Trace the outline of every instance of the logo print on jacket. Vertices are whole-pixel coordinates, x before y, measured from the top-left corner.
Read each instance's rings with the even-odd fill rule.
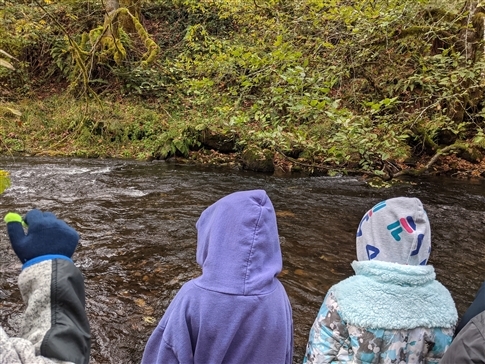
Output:
[[[409,233],[413,233],[416,229],[416,225],[412,217],[410,216],[405,217],[407,218],[401,218],[393,223],[392,223],[387,226],[387,229],[391,231],[391,234],[396,241],[400,241],[401,239],[400,235],[403,231],[404,230]]]
[[[386,201],[382,201],[376,205],[370,210],[366,213],[366,214],[362,219],[359,225],[357,233],[357,237],[363,236],[362,235],[362,224],[370,219],[374,213],[385,207],[386,207]]]
[[[387,229],[391,231],[391,234],[396,241],[400,241],[401,237],[400,235],[405,229],[407,233],[411,234],[416,231],[416,224],[411,216],[407,216],[406,218],[401,218],[395,222],[387,226]],[[417,238],[417,244],[416,249],[411,252],[410,256],[414,256],[418,254],[421,248],[424,237],[424,234],[419,234]],[[425,265],[427,260],[426,258],[420,265]]]

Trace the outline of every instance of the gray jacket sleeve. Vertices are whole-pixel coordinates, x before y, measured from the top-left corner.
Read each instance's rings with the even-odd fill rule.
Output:
[[[485,363],[485,311],[474,317],[466,324],[453,341],[441,360],[440,364],[474,363]]]
[[[485,282],[483,282],[477,293],[475,298],[471,305],[468,308],[464,314],[456,328],[455,333],[455,338],[466,324],[474,317],[483,311],[485,311]]]
[[[36,355],[35,346],[28,340],[21,338],[12,338],[7,335],[4,330],[0,326],[0,364],[68,364],[63,361],[52,360],[41,356]]]
[[[53,259],[40,262],[23,270],[19,277],[19,286],[22,297],[27,307],[22,322],[20,333],[20,338],[8,338],[3,330],[0,331],[0,349],[14,350],[19,358],[18,363],[66,363],[85,364],[89,363],[90,347],[90,329],[85,310],[84,280],[80,271],[70,260],[58,259]],[[30,357],[33,352],[36,356],[35,361],[26,361],[22,358]],[[0,359],[0,364],[5,363]]]

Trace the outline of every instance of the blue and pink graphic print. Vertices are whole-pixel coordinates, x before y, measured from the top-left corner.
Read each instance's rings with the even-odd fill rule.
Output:
[[[416,231],[416,224],[411,216],[407,216],[406,218],[401,218],[395,222],[387,226],[387,229],[391,231],[391,234],[395,240],[399,242],[401,238],[400,234],[405,230],[407,233],[411,234]],[[414,256],[418,254],[421,248],[424,236],[424,234],[419,234],[417,240],[417,244],[416,249],[411,252],[410,256]]]
[[[363,223],[368,221],[373,215],[373,214],[382,209],[386,207],[386,203],[387,202],[383,201],[376,205],[370,210],[366,213],[366,214],[362,219],[359,225],[357,233],[357,237],[363,236],[362,235],[362,227]],[[370,260],[374,259],[380,252],[380,250],[376,247],[368,244],[367,246],[366,244],[366,250],[369,261]]]
[[[400,235],[405,229],[407,233],[413,233],[416,229],[416,225],[412,217],[410,216],[405,217],[407,218],[401,218],[395,222],[387,226],[387,229],[391,231],[391,234],[396,241],[400,241],[401,239]]]
[[[386,201],[383,201],[375,205],[371,210],[370,209],[362,219],[359,225],[357,233],[357,237],[363,236],[362,235],[362,227],[363,223],[367,221],[371,218],[373,214],[382,209],[386,206]]]
[[[394,240],[399,243],[402,239],[402,234],[414,234],[416,231],[416,224],[412,216],[400,217],[397,221],[387,225],[387,229]],[[386,207],[386,200],[376,205],[364,215],[359,225],[357,232],[357,238],[363,235],[362,229],[364,224],[378,211]],[[367,244],[365,248],[369,260],[375,259],[380,254],[380,249],[376,246],[369,244]],[[410,254],[410,256],[418,255],[423,244],[424,234],[419,234],[417,237],[416,247]],[[419,264],[425,265],[427,261],[427,258]]]

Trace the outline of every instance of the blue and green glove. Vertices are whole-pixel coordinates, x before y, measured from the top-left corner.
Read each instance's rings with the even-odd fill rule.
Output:
[[[70,260],[77,246],[79,240],[79,236],[75,229],[62,220],[56,218],[54,214],[50,212],[43,212],[37,209],[33,209],[27,213],[24,220],[19,214],[10,212],[5,216],[4,220],[7,224],[7,230],[12,247],[14,251],[19,258],[23,265],[22,269],[45,260],[60,258]],[[27,229],[27,232],[24,231],[24,225]]]

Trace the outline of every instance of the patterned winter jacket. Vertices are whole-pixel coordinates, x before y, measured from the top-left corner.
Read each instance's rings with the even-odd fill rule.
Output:
[[[84,280],[81,273],[69,259],[51,259],[29,266],[22,271],[18,281],[23,300],[27,307],[23,319],[20,331],[20,337],[9,337],[0,326],[0,364],[36,364],[65,363],[85,364],[89,363],[90,347],[90,329],[85,310]]]
[[[452,341],[457,314],[454,302],[448,290],[436,280],[433,266],[412,266],[376,261],[355,262],[351,263],[357,274],[331,287],[325,298],[317,317],[311,329],[304,363],[417,363],[438,363]]]

